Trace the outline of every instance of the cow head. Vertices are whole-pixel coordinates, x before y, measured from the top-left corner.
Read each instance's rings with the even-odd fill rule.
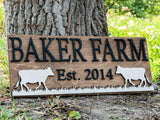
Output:
[[[120,68],[122,67],[118,66],[117,65],[117,69],[116,74],[120,74],[121,72]]]
[[[49,67],[48,66],[47,71],[48,75],[53,76],[54,76],[54,73],[53,73],[51,68]]]

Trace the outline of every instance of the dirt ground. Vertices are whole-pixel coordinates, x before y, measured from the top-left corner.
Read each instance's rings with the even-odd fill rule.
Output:
[[[42,119],[51,120],[57,117],[65,120],[69,119],[67,117],[71,111],[79,111],[81,115],[81,119],[84,120],[160,120],[160,92],[158,93],[151,94],[147,93],[143,94],[125,95],[107,95],[85,96],[79,96],[65,97],[55,98],[52,96],[45,98],[13,98],[15,99],[8,97],[9,98],[1,97],[0,101],[0,105],[3,106],[7,107],[9,109],[13,108],[13,104],[17,108],[22,108],[24,112],[28,112],[28,116],[31,116],[33,120],[38,120]],[[22,112],[21,109],[20,111],[16,111],[16,114]]]

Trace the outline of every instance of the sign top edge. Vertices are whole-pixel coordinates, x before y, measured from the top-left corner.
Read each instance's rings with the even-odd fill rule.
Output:
[[[20,36],[31,37],[37,37],[35,36],[43,37],[41,36],[46,37],[71,37],[75,38],[78,37],[82,37],[95,38],[133,38],[137,39],[135,38],[147,39],[144,37],[117,37],[103,36],[59,36],[45,35],[24,35],[16,34],[18,35],[12,34],[11,35],[7,35],[7,39],[9,37],[13,37],[17,36],[22,37]]]

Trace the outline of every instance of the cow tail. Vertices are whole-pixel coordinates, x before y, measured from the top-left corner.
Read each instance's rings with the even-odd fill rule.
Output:
[[[20,76],[19,79],[15,87],[16,88],[17,88],[20,82]]]
[[[146,75],[145,76],[145,77],[148,83],[151,84],[150,80],[148,79]]]

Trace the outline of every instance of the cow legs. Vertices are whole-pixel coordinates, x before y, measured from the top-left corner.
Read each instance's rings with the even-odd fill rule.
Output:
[[[127,80],[129,79],[125,79],[125,83],[124,87],[128,86],[127,85]]]
[[[135,86],[134,82],[133,84],[130,78],[129,80],[130,84],[133,86]]]
[[[23,92],[23,85],[24,84],[20,83],[21,89]]]
[[[142,86],[143,81],[142,79],[139,86]]]
[[[23,84],[25,88],[29,91],[30,91],[30,90],[26,84],[24,84],[20,83],[21,88],[22,92],[24,89],[23,88]]]
[[[146,85],[146,79],[144,79],[144,88]]]
[[[26,84],[22,84],[28,89],[26,90],[31,91],[31,88],[30,90]]]
[[[36,91],[41,85],[41,82],[38,82],[38,87],[36,87]]]
[[[47,89],[46,85],[44,81],[43,84],[46,90],[48,90],[48,87]]]

